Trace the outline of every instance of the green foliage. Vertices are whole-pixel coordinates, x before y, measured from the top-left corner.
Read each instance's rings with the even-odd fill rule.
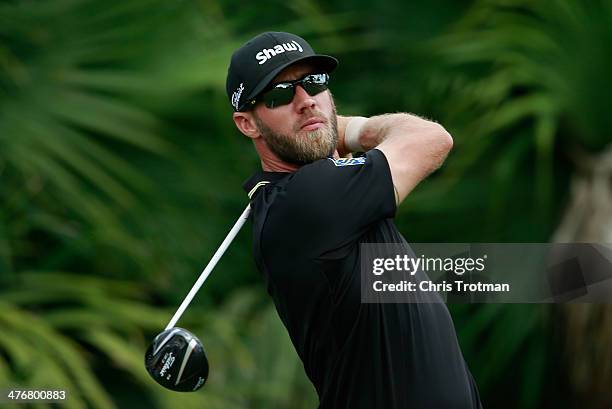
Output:
[[[608,49],[612,35],[612,3],[603,1],[575,3],[567,2],[480,1],[476,3],[448,33],[433,40],[431,45],[440,59],[440,69],[434,70],[429,82],[432,95],[438,95],[440,119],[451,131],[455,138],[455,149],[439,179],[413,197],[413,209],[423,216],[444,212],[454,212],[460,202],[468,209],[480,209],[480,214],[450,222],[443,229],[457,231],[458,240],[466,241],[466,231],[480,241],[547,241],[558,222],[569,182],[568,163],[577,149],[601,150],[611,143],[610,116],[599,108],[609,105],[609,95],[601,91],[610,87],[609,68],[612,62]],[[523,382],[515,383],[516,404],[526,408],[540,407],[548,386],[555,381],[551,370],[556,360],[552,355],[559,343],[548,339],[552,333],[550,308],[543,306],[512,306],[484,305],[473,310],[454,306],[459,334],[467,359],[482,390],[489,391],[489,402],[495,405],[507,403],[508,399],[495,400],[495,385],[502,382],[501,374],[516,374]],[[431,200],[443,198],[441,205],[430,208]],[[468,189],[474,183],[478,188]]]
[[[520,305],[486,304],[484,305],[452,305],[451,309],[464,355],[469,363],[471,371],[481,391],[496,391],[502,384],[506,389],[506,393],[498,394],[491,393],[483,402],[493,406],[507,405],[509,400],[520,408],[535,408],[540,407],[547,381],[553,378],[551,357],[545,352],[555,344],[549,340],[550,309],[540,306]],[[510,381],[507,375],[514,372],[521,382]],[[507,392],[511,387],[516,395],[509,399]],[[517,363],[516,357],[526,357]]]
[[[130,407],[169,408],[173,407],[228,408],[261,407],[296,408],[295,400],[310,408],[315,402],[312,388],[305,379],[291,343],[274,310],[269,306],[262,308],[262,289],[237,291],[221,306],[212,311],[191,309],[183,322],[203,340],[212,367],[210,377],[202,393],[183,394],[166,391],[151,380],[144,369],[143,356],[149,342],[165,325],[171,311],[148,306],[149,300],[140,286],[133,282],[56,272],[23,272],[12,289],[0,291],[0,324],[3,329],[0,345],[5,357],[0,363],[0,384],[20,388],[53,388],[67,390],[69,398],[59,407],[74,408],[106,408],[125,407],[128,397],[118,395],[119,386],[114,384],[112,377],[120,377],[123,388],[128,387],[147,397],[144,401],[130,403]]]
[[[478,172],[476,178],[481,183],[495,186],[483,199],[488,202],[486,224],[491,230],[484,232],[492,240],[525,240],[517,235],[495,233],[508,227],[507,218],[512,217],[539,227],[534,229],[531,239],[546,241],[557,223],[565,183],[557,182],[565,176],[563,163],[578,147],[600,151],[612,141],[610,116],[601,107],[610,105],[610,96],[605,90],[612,86],[608,72],[612,59],[608,49],[612,36],[612,4],[607,1],[582,2],[574,3],[561,0],[552,2],[496,1],[480,1],[473,6],[448,34],[436,38],[430,43],[440,58],[441,68],[435,71],[430,80],[432,92],[442,95],[440,113],[455,136],[455,153],[446,166],[444,181],[434,188],[445,192]],[[529,201],[529,207],[519,207],[521,213],[514,214],[511,208],[517,197]],[[517,185],[518,177],[526,181]],[[524,231],[529,232],[528,226],[522,226]]]
[[[294,399],[311,408],[315,403],[312,387],[306,380],[288,338],[273,309],[261,303],[262,290],[223,295],[239,283],[255,280],[248,233],[230,249],[216,276],[206,285],[217,303],[223,298],[230,300],[222,306],[200,297],[184,319],[188,327],[202,336],[212,364],[211,379],[202,394],[177,394],[161,389],[144,371],[143,356],[150,340],[164,327],[172,311],[150,306],[162,303],[175,307],[243,207],[246,198],[238,186],[257,164],[253,150],[231,130],[230,110],[224,96],[224,74],[231,51],[247,38],[230,35],[220,2],[127,1],[112,6],[91,0],[59,0],[43,5],[33,2],[7,2],[0,5],[0,252],[1,301],[0,384],[31,388],[54,387],[69,390],[69,399],[60,406],[71,408],[153,407],[220,408],[267,407],[297,407]],[[207,314],[198,309],[197,303],[210,305]]]
[[[50,388],[66,390],[70,396],[64,403],[66,408],[80,408],[88,406],[98,408],[116,408],[111,396],[94,374],[91,364],[91,355],[78,340],[86,332],[102,334],[111,333],[113,329],[134,330],[133,321],[121,315],[110,315],[107,307],[120,309],[123,302],[121,295],[138,293],[135,287],[91,277],[80,277],[72,274],[44,272],[40,273],[20,273],[18,284],[11,289],[1,291],[0,320],[4,332],[0,345],[12,370],[3,376],[2,384],[18,388]],[[145,317],[152,318],[160,314],[150,308]],[[140,310],[146,309],[145,305],[140,305]],[[122,340],[122,348],[127,340]]]
[[[316,398],[285,331],[259,283],[251,256],[250,229],[240,234],[181,323],[203,339],[211,362],[211,377],[201,394],[176,394],[161,389],[148,378],[141,362],[148,343],[162,328],[247,201],[239,185],[260,163],[249,142],[234,129],[224,87],[226,67],[232,50],[258,32],[270,29],[293,31],[307,37],[316,48],[338,56],[342,62],[331,81],[340,114],[370,114],[407,110],[440,120],[454,136],[455,148],[442,170],[413,192],[396,221],[409,241],[547,241],[558,220],[572,168],[568,158],[577,146],[596,151],[610,143],[609,101],[612,31],[612,10],[610,1],[574,2],[479,1],[471,4],[451,1],[369,3],[357,0],[340,4],[309,1],[239,4],[226,1],[189,1],[133,0],[111,3],[88,0],[28,1],[0,3],[0,346],[0,386],[11,384],[26,387],[54,386],[71,390],[65,407],[306,408],[316,406]],[[475,307],[451,306],[465,355],[486,402],[500,395],[500,406],[541,407],[554,352],[548,340],[550,313],[541,306],[488,305]],[[495,388],[504,382],[516,385],[515,401]]]

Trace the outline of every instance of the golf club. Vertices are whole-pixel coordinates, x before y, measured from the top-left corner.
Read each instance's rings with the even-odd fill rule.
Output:
[[[245,209],[215,253],[166,327],[164,331],[157,335],[145,353],[145,366],[147,371],[156,382],[166,388],[176,391],[196,391],[204,385],[208,377],[209,367],[208,360],[202,343],[197,337],[187,330],[175,326],[178,321],[215,266],[248,218],[250,211],[250,204]]]

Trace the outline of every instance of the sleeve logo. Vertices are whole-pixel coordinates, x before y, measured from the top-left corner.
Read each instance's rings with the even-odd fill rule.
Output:
[[[354,158],[341,158],[337,159],[329,158],[328,159],[332,161],[336,167],[349,166],[358,165],[362,165],[366,163],[366,157],[358,157]]]

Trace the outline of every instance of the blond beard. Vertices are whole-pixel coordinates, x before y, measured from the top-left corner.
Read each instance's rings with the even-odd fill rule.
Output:
[[[329,117],[326,116],[320,111],[314,109],[309,117],[315,116],[325,118],[325,122],[324,126],[312,131],[304,131],[298,128],[293,130],[293,135],[287,135],[275,132],[269,127],[254,113],[255,120],[258,130],[271,151],[284,161],[291,164],[302,165],[333,155],[338,143],[337,118],[335,106],[332,100],[332,111]]]

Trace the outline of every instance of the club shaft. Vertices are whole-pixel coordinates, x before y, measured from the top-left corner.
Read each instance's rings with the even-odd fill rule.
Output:
[[[250,211],[250,205],[247,206],[226,237],[209,262],[191,289],[166,327],[166,330],[174,327],[192,300],[212,271],[248,218]]]

